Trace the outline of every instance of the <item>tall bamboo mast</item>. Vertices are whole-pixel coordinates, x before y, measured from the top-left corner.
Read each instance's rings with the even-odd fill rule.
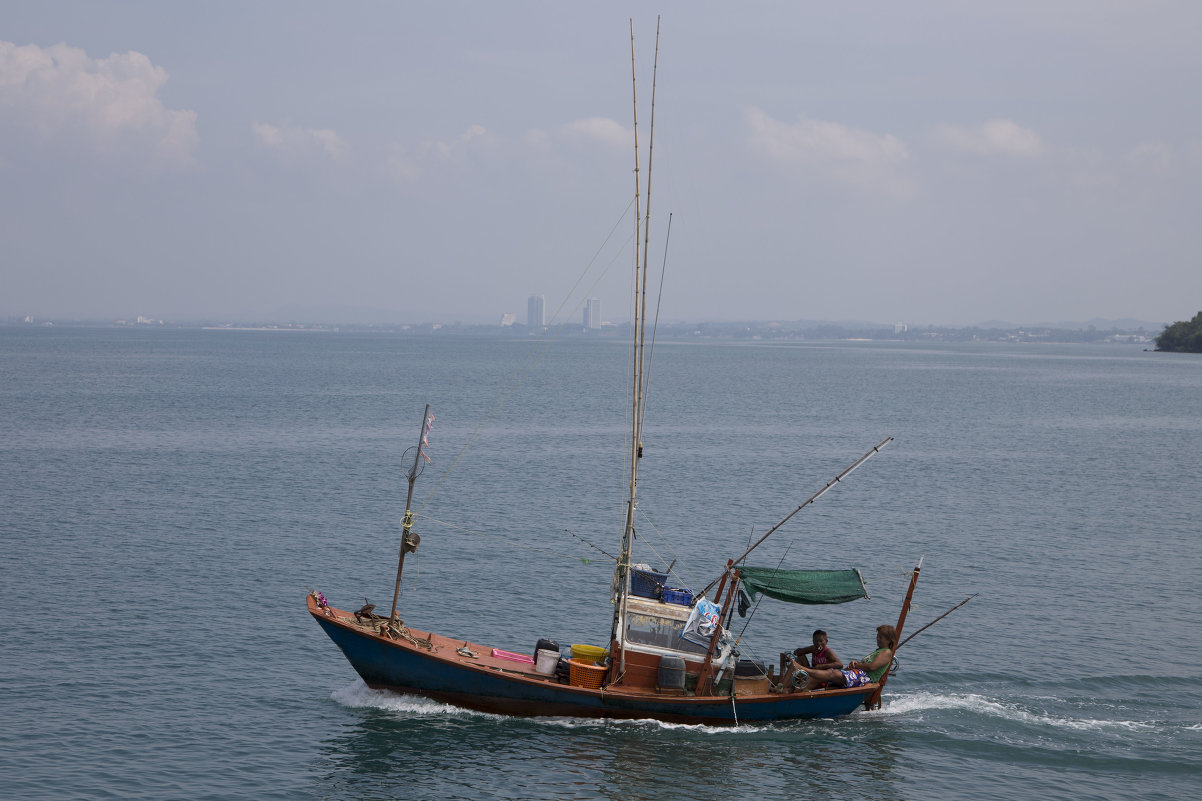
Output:
[[[650,128],[648,142],[646,190],[646,207],[644,211],[641,302],[638,351],[640,368],[640,388],[638,408],[638,415],[640,422],[640,435],[644,408],[645,394],[643,384],[643,370],[646,366],[644,357],[646,318],[646,307],[648,295],[647,286],[649,270],[649,244],[651,185],[654,136],[655,104],[657,76],[659,33],[659,17],[657,17],[657,27],[653,66]]]
[[[615,602],[610,641],[620,647],[625,643],[620,631],[620,621],[625,617],[628,579],[634,534],[634,519],[636,506],[638,461],[641,455],[642,404],[644,372],[645,325],[647,282],[647,236],[645,230],[649,225],[651,159],[648,153],[647,217],[642,216],[637,119],[637,76],[633,22],[632,18],[630,22],[634,143],[635,168],[634,300],[632,327],[632,341],[631,444],[627,509],[620,553],[615,569],[614,580]],[[623,647],[611,681],[625,671],[625,655]],[[652,126],[654,119],[654,71],[657,66],[658,55],[659,23],[657,18],[656,53],[653,69]],[[641,231],[643,244],[641,256],[639,244]]]

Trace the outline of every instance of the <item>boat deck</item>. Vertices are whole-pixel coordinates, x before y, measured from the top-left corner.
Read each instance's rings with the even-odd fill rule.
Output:
[[[422,649],[439,658],[464,664],[522,676],[527,678],[557,683],[554,674],[548,675],[537,672],[533,662],[518,661],[504,656],[494,656],[494,652],[509,653],[491,646],[464,640],[454,639],[430,632],[422,631],[402,624],[399,635],[387,631],[384,625],[388,620],[368,619],[360,621],[353,613],[328,606],[324,611],[325,617],[341,624],[352,626],[382,641],[399,644],[404,643],[412,647]],[[310,611],[319,614],[315,603],[310,599]]]
[[[309,611],[316,617],[322,617],[384,643],[389,643],[404,649],[424,652],[437,659],[477,670],[499,673],[521,680],[570,687],[574,691],[599,695],[612,694],[652,698],[693,697],[692,693],[679,690],[662,690],[653,686],[638,686],[634,684],[611,684],[599,689],[563,684],[555,675],[539,673],[533,663],[495,655],[499,651],[503,654],[511,653],[484,644],[452,638],[402,625],[398,635],[391,632],[381,633],[388,619],[357,619],[354,613],[332,607],[320,609],[311,595],[308,600]],[[850,694],[863,695],[866,689],[875,689],[876,684],[865,687],[809,691],[792,691],[787,695],[798,698]],[[781,695],[766,691],[753,693],[735,692],[741,701],[780,699]],[[771,685],[765,680],[760,685],[765,691]]]

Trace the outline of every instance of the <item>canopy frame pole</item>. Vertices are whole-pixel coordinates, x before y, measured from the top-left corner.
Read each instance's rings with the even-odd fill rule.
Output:
[[[712,694],[714,669],[713,664],[713,654],[723,631],[724,623],[731,611],[737,588],[739,577],[739,571],[732,569],[734,564],[733,560],[728,560],[726,569],[723,573],[715,598],[720,599],[728,576],[730,580],[729,589],[707,651],[703,666],[698,678],[696,690],[696,695],[707,696]]]

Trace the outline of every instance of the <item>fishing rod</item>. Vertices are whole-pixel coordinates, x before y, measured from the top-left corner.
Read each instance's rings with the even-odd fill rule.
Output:
[[[666,271],[667,254],[673,215],[670,212],[665,240],[664,250],[655,315],[653,322],[651,341],[651,348],[647,358],[646,381],[648,388],[651,375],[651,370],[655,349],[659,315],[662,302],[662,293]],[[649,389],[645,389],[642,399],[642,408],[639,416],[645,415]]]
[[[578,540],[604,555],[610,559],[616,562],[617,558],[591,542],[578,535],[569,529],[564,529],[564,531]]]
[[[974,598],[979,596],[979,593],[975,593],[957,604],[927,624],[911,634],[904,639],[896,646],[895,651],[918,634],[925,630],[967,603]]]
[[[815,501],[894,439],[890,436],[883,440],[862,456],[846,469],[772,527],[740,556],[731,561],[733,565],[741,562],[757,547],[801,510]],[[718,583],[719,578],[710,583],[697,597],[704,595]]]

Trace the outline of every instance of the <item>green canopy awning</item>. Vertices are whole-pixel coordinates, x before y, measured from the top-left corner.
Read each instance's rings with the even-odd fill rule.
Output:
[[[837,570],[781,570],[773,568],[751,567],[740,567],[743,584],[753,601],[760,592],[769,597],[790,603],[807,604],[838,604],[869,597],[861,575],[857,569]]]

